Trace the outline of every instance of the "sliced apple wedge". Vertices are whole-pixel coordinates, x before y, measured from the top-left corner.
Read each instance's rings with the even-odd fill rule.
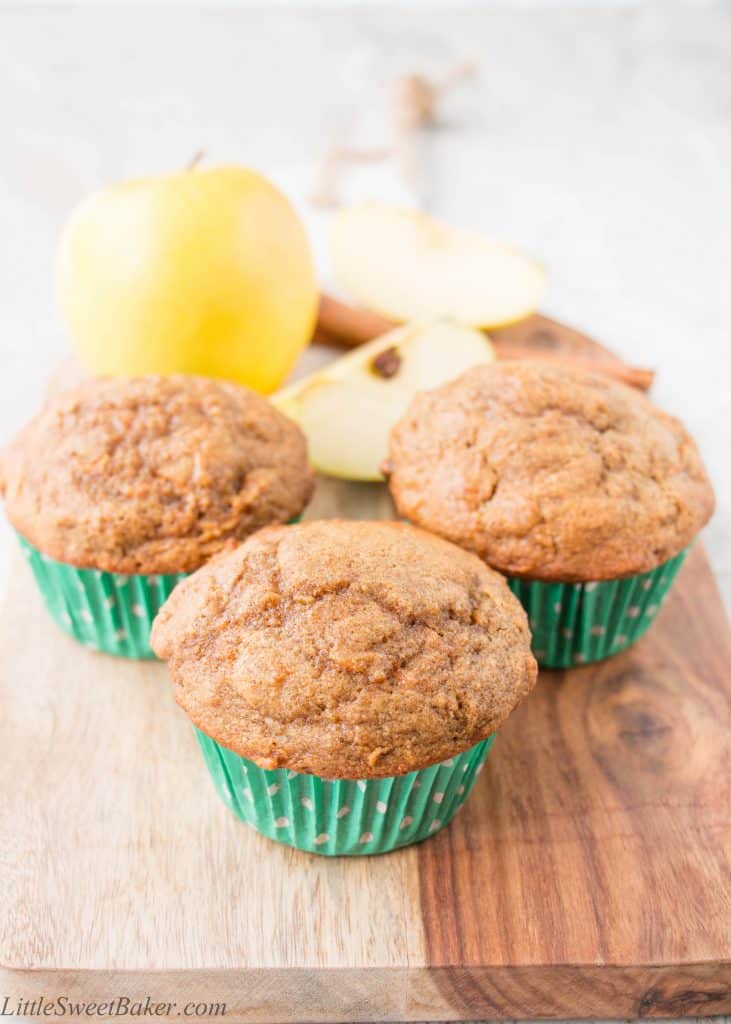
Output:
[[[316,469],[325,474],[348,479],[370,481],[382,479],[380,466],[387,454],[389,430],[404,413],[415,392],[438,386],[474,365],[494,360],[493,348],[485,335],[475,330],[444,322],[428,324],[410,324],[388,332],[271,397],[277,407],[299,423],[308,438],[310,458]]]
[[[399,322],[447,317],[456,322],[478,327],[496,327],[521,319],[535,311],[545,290],[547,277],[543,266],[519,252],[476,233],[448,226],[419,212],[379,203],[368,203],[340,210],[333,223],[331,245],[333,269],[338,282],[365,307]]]

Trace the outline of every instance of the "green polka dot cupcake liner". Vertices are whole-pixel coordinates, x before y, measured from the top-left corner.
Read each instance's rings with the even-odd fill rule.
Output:
[[[184,573],[156,575],[126,575],[91,569],[82,569],[50,559],[18,534],[19,543],[40,590],[46,607],[52,618],[61,629],[87,648],[116,656],[139,659],[151,659],[155,657],[149,642],[152,623],[157,613],[178,582],[188,574]]]
[[[238,818],[271,840],[308,852],[331,856],[373,855],[383,853],[427,839],[446,826],[466,799],[483,765],[495,735],[443,762],[403,776],[360,780],[330,780],[285,769],[266,770],[227,749],[196,728],[197,739],[219,796]]]
[[[512,578],[508,579],[509,586],[525,608],[531,627],[533,652],[540,666],[551,668],[564,668],[605,659],[626,649],[636,642],[652,624],[688,552],[688,548],[650,572],[618,580],[579,583],[558,583]]]

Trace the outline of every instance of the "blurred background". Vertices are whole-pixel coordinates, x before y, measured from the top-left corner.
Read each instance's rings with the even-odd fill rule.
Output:
[[[316,233],[318,213],[306,206],[323,157],[334,146],[379,147],[389,131],[392,80],[412,72],[438,77],[471,60],[478,73],[445,95],[437,123],[420,142],[418,174],[407,188],[383,166],[360,183],[365,194],[412,199],[455,224],[480,229],[527,251],[545,264],[551,276],[542,311],[592,334],[629,362],[657,369],[654,399],[686,421],[700,444],[718,494],[719,509],[705,536],[727,601],[731,603],[731,511],[729,362],[731,197],[731,4],[662,2],[656,3],[368,3],[148,6],[80,5],[0,6],[0,309],[0,443],[4,444],[39,404],[47,379],[69,348],[52,289],[58,232],[70,210],[86,193],[119,179],[181,169],[200,148],[210,163],[240,162],[275,176],[293,197]],[[10,534],[3,522],[2,565],[6,562]]]

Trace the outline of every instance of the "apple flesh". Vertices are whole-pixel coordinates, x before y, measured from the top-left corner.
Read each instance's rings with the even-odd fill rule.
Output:
[[[310,459],[317,470],[328,475],[354,480],[373,481],[382,479],[380,467],[387,455],[390,428],[402,417],[415,393],[438,386],[474,365],[491,362],[494,358],[492,346],[485,335],[475,330],[448,323],[437,322],[432,324],[411,324],[393,330],[274,395],[271,400],[282,411],[297,421],[307,436]]]
[[[442,318],[477,327],[496,327],[524,318],[535,310],[546,288],[546,273],[539,264],[517,251],[478,234],[448,226],[421,213],[379,203],[369,203],[341,210],[333,221],[331,248],[334,273],[340,284],[365,307],[398,322]]]
[[[118,184],[92,195],[74,211],[63,233],[58,254],[57,294],[73,343],[83,363],[94,374],[127,375],[182,372],[232,379],[265,393],[279,388],[313,333],[318,297],[307,237],[290,203],[269,181],[247,168],[231,166],[184,172]]]

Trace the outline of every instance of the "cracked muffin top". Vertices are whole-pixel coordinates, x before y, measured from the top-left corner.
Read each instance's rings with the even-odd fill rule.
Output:
[[[534,362],[503,362],[474,368],[438,389],[418,394],[391,434],[389,457],[384,467],[399,514],[478,553],[492,566],[509,575],[569,582],[619,578],[651,570],[686,547],[712,514],[715,498],[697,448],[682,424],[653,405],[645,395],[596,373]]]
[[[154,621],[151,644],[157,655],[168,661],[177,700],[197,726],[220,744],[266,768],[283,767],[328,778],[366,778],[400,775],[436,763],[469,748],[493,732],[534,685],[537,676],[525,613],[503,579],[472,554],[412,526],[397,523],[330,520],[265,528],[233,551],[223,553],[176,587]]]
[[[49,401],[3,454],[0,463],[0,486],[5,498],[7,516],[17,531],[44,554],[71,565],[129,574],[189,572],[196,569],[231,540],[241,540],[265,524],[288,520],[300,513],[312,494],[314,477],[307,463],[306,441],[300,429],[262,397],[231,382],[183,375],[91,379]]]

